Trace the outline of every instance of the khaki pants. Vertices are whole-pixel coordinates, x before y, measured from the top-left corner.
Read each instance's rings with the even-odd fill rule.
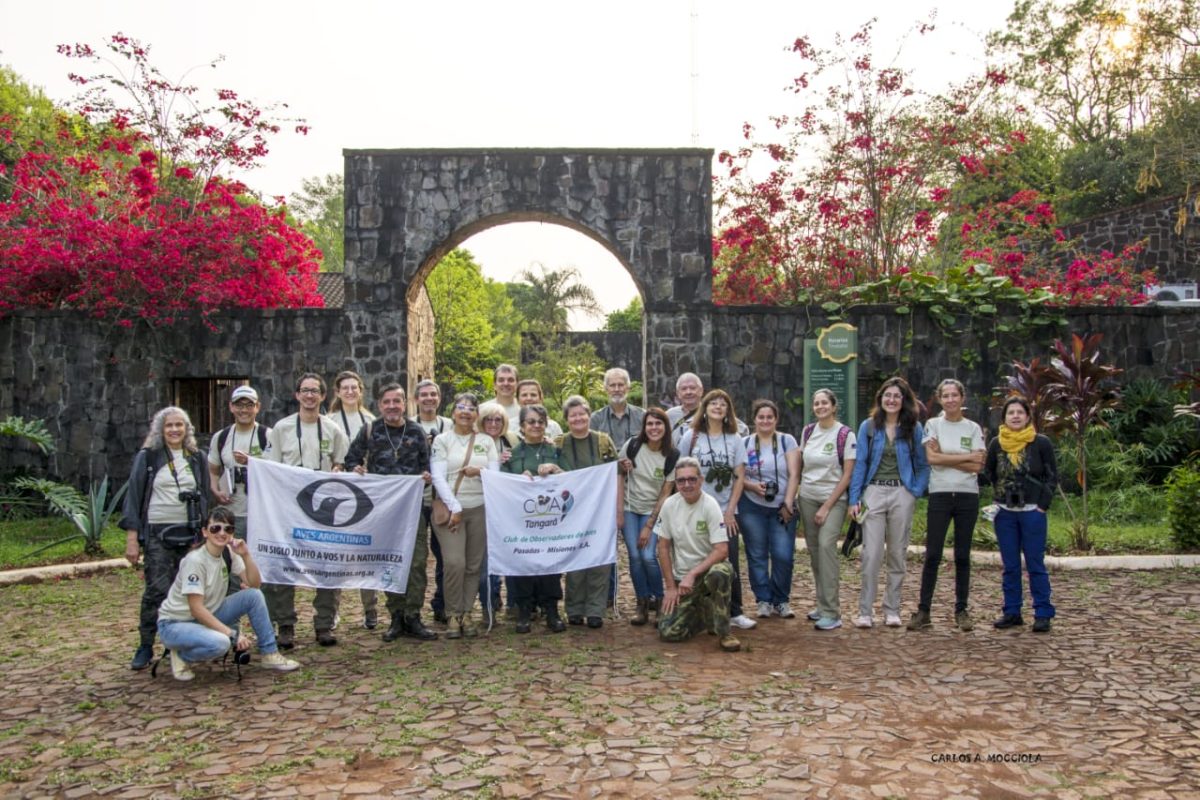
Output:
[[[434,525],[434,529],[443,558],[444,585],[446,612],[451,617],[465,615],[471,611],[478,589],[479,577],[487,544],[485,510],[482,506],[462,510],[460,524],[455,532],[446,527]]]
[[[801,497],[800,503],[805,539],[812,569],[816,593],[816,605],[821,618],[840,620],[839,580],[840,570],[838,538],[842,530],[847,511],[847,501],[844,497],[834,505],[822,525],[816,525],[815,516],[824,502]]]
[[[609,578],[612,566],[604,565],[566,573],[565,579],[566,587],[566,612],[569,617],[603,617],[606,609],[609,589]]]
[[[863,537],[862,552],[862,585],[859,602],[859,615],[872,616],[880,568],[884,562],[886,545],[886,587],[882,606],[885,615],[900,615],[901,593],[906,567],[906,553],[910,538],[912,521],[915,507],[915,498],[904,486],[867,485],[861,500],[869,508],[862,526]]]

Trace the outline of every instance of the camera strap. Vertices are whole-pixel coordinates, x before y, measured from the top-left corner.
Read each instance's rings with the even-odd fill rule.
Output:
[[[177,488],[177,493],[182,493],[182,490],[175,464],[174,456],[170,448],[164,447],[168,468]]]
[[[317,466],[313,468],[316,471],[322,471],[322,464],[321,445],[323,441],[323,430],[322,426],[321,415],[318,415],[316,422],[317,428],[317,447],[318,451]],[[302,442],[302,426],[299,412],[296,416],[296,428],[297,448],[300,461],[300,466],[304,467],[304,458]]]

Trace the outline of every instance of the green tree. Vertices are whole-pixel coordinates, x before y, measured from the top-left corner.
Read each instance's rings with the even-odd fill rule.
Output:
[[[611,312],[607,315],[604,330],[612,332],[631,332],[640,333],[642,329],[643,307],[641,296],[635,296],[625,308]]]
[[[488,317],[493,329],[493,348],[497,362],[516,363],[520,362],[521,335],[524,328],[524,319],[516,310],[507,284],[485,278],[485,289],[488,297],[487,308]]]
[[[331,173],[321,177],[303,178],[301,191],[292,195],[290,209],[300,221],[302,230],[310,236],[323,254],[321,272],[342,272],[344,268],[344,184],[342,175]]]
[[[40,141],[49,143],[55,140],[57,127],[56,122],[59,117],[68,115],[56,107],[39,88],[31,86],[9,67],[0,66],[0,167],[8,173],[33,142]],[[11,193],[11,185],[7,182],[0,181],[0,200],[7,199]],[[78,119],[78,124],[83,125],[82,119]]]
[[[426,287],[435,318],[435,357],[441,380],[457,383],[463,379],[476,380],[481,369],[489,368],[496,363],[495,332],[491,319],[492,295],[479,265],[469,251],[455,248],[437,264],[426,280]]]
[[[527,330],[541,334],[554,334],[569,330],[568,318],[570,311],[579,311],[591,316],[602,315],[602,309],[591,289],[579,282],[582,277],[578,269],[571,267],[551,269],[540,263],[535,263],[538,271],[528,267],[518,275],[522,287],[513,293],[514,306],[527,321]]]

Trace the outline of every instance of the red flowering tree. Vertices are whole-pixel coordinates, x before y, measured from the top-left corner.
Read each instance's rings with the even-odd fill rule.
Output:
[[[1131,254],[1065,257],[1069,242],[1053,246],[1054,208],[1034,192],[1025,192],[1032,144],[1018,125],[1025,110],[1003,102],[1006,73],[992,70],[937,97],[916,91],[904,69],[875,66],[870,22],[847,40],[838,37],[834,50],[820,50],[803,37],[790,46],[805,68],[792,82],[795,95],[819,98],[794,115],[776,116],[770,138],[760,139],[749,125],[744,127],[746,144],[737,151],[718,154],[725,173],[715,179],[720,231],[714,238],[714,297],[718,303],[854,302],[904,299],[909,275],[920,272],[925,285],[949,269],[969,282],[976,262],[994,265],[1018,287],[1054,292],[1056,301],[1071,303],[1138,301],[1143,275],[1132,270]],[[922,23],[912,33],[921,38],[934,29]]]
[[[12,197],[0,206],[0,313],[16,308],[74,308],[128,326],[138,317],[162,325],[192,311],[205,317],[222,307],[292,307],[322,304],[315,285],[320,253],[309,238],[288,223],[282,208],[268,209],[249,194],[244,184],[221,175],[223,170],[253,168],[267,152],[268,137],[281,129],[267,112],[223,89],[214,106],[196,104],[197,88],[167,80],[148,62],[149,48],[118,33],[107,47],[127,67],[127,73],[83,45],[59,48],[67,56],[108,64],[114,70],[71,78],[86,88],[77,117],[62,116],[55,142],[35,142],[0,179],[10,183]],[[0,121],[0,139],[13,142],[16,120]],[[110,93],[115,87],[128,102],[121,104]]]

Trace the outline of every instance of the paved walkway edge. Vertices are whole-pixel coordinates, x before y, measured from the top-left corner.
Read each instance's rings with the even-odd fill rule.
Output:
[[[125,558],[117,558],[94,562],[75,563],[46,566],[4,571],[0,571],[0,586],[27,583],[38,583],[46,580],[75,578],[130,566]]]
[[[1093,556],[1047,556],[1045,562],[1048,567],[1060,570],[1150,570],[1200,567],[1200,554],[1168,554],[1161,555]],[[46,580],[74,578],[128,567],[128,563],[123,557],[101,561],[47,566],[5,571],[0,571],[0,587],[24,583],[38,583]],[[1001,565],[1000,553],[992,551],[972,551],[972,563],[987,565]],[[908,550],[910,554],[920,555],[924,553],[924,546],[910,546]],[[805,542],[798,541],[797,550],[806,550]]]

